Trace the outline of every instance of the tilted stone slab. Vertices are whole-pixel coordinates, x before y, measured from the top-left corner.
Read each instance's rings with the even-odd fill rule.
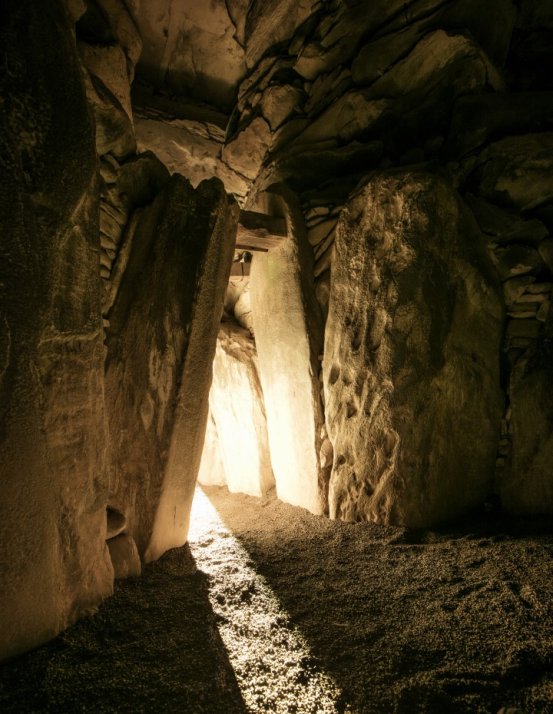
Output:
[[[126,269],[114,304],[108,315],[110,323],[107,341],[106,396],[113,463],[111,490],[112,505],[125,515],[141,555],[154,560],[168,549],[186,542],[189,510],[203,444],[213,357],[218,326],[233,253],[238,211],[218,180],[203,182],[195,191],[186,179],[175,174],[150,206],[144,208],[133,237]]]
[[[498,483],[498,490],[503,508],[508,512],[523,515],[551,515],[553,511],[553,475],[552,470],[553,448],[553,398],[551,388],[553,373],[550,344],[551,326],[550,320],[546,327],[546,337],[536,348],[528,359],[520,360],[513,370],[510,379],[510,393],[512,444],[510,463]]]

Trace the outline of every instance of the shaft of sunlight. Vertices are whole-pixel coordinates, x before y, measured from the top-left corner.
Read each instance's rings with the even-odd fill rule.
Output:
[[[340,690],[331,677],[317,668],[304,638],[291,622],[288,615],[264,578],[258,573],[248,553],[227,528],[204,492],[197,487],[192,510],[189,544],[198,567],[208,575],[210,602],[216,616],[221,637],[225,645],[245,702],[250,711],[307,714],[355,714],[340,704]]]

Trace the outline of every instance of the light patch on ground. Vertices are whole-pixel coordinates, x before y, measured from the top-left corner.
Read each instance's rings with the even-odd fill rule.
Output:
[[[264,578],[256,572],[254,565],[247,552],[227,528],[203,491],[197,488],[192,511],[189,544],[197,565],[209,578],[209,597],[218,621],[219,631],[226,648],[246,705],[253,712],[273,712],[285,714],[319,714],[356,713],[340,703],[341,691],[329,676],[317,669],[304,638],[291,623],[289,618]]]

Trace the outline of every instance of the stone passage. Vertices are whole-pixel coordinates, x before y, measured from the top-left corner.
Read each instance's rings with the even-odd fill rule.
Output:
[[[258,0],[49,0],[3,0],[0,35],[0,658],[39,645],[111,594],[114,578],[139,574],[145,563],[186,542],[195,478],[259,496],[270,494],[319,516],[423,528],[466,516],[474,509],[535,517],[553,514],[551,365],[553,265],[553,15],[550,0],[424,0],[262,2]]]

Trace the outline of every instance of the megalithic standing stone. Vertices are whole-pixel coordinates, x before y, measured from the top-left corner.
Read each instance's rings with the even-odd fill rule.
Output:
[[[0,95],[4,99],[0,115],[0,515],[0,659],[16,655],[49,639],[112,592],[113,572],[106,544],[106,437],[103,398],[103,353],[100,296],[98,211],[99,193],[93,124],[87,105],[72,34],[60,2],[36,3],[11,0],[2,3],[0,27],[3,67],[0,71]]]
[[[133,237],[129,260],[117,297],[109,314],[108,351],[106,366],[106,403],[108,408],[113,465],[110,497],[113,505],[125,514],[141,556],[147,560],[157,559],[166,549],[184,544],[187,536],[189,512],[204,439],[215,344],[234,247],[238,209],[217,178],[204,182],[195,190],[184,177],[175,174],[151,205],[144,209]]]

